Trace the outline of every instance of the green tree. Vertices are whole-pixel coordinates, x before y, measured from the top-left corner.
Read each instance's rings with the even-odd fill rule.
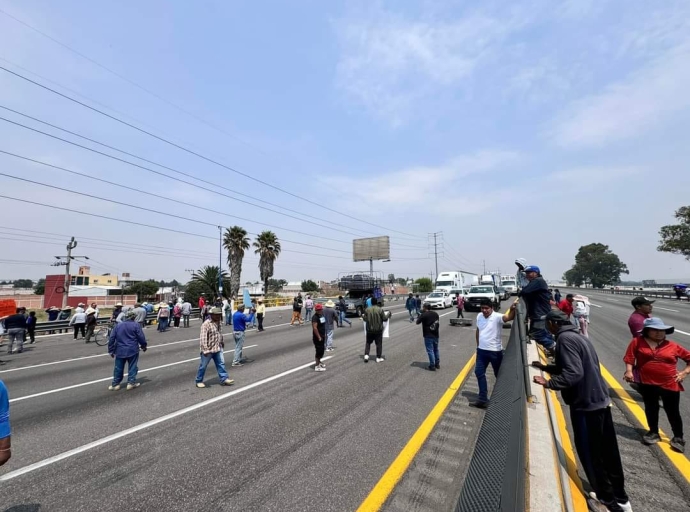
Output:
[[[135,294],[137,295],[137,301],[140,302],[145,299],[154,299],[158,291],[159,287],[158,281],[150,280],[134,283],[129,287],[123,290],[123,293],[128,295]]]
[[[196,283],[199,285],[198,291],[206,296],[207,300],[212,302],[220,293],[218,289],[219,277],[219,266],[205,266],[193,273],[191,281],[192,282],[187,284]],[[224,271],[223,271],[220,273],[223,287],[223,296],[227,298],[230,290],[228,274]]]
[[[582,285],[584,281],[583,277],[576,269],[572,268],[563,274],[563,278],[566,282],[568,286],[574,286],[578,287]]]
[[[319,287],[317,283],[312,280],[304,280],[301,284],[301,291],[304,292],[317,292],[319,291]]]
[[[620,274],[629,274],[627,267],[609,248],[609,246],[599,243],[593,243],[585,246],[581,246],[575,258],[575,263],[571,269],[565,273],[566,281],[570,278],[572,284],[591,284],[592,287],[599,288],[620,283]]]
[[[20,279],[13,281],[13,284],[14,288],[33,288],[34,284],[32,280],[30,279]]]
[[[396,281],[395,275],[393,274],[388,274],[388,281],[390,284],[394,284]]]
[[[45,292],[45,278],[40,278],[34,287],[34,294],[39,295],[43,295]]]
[[[271,278],[267,280],[268,292],[276,293],[281,291],[285,285],[287,285],[287,281],[283,279],[273,279]]]
[[[262,231],[257,237],[253,245],[255,249],[254,253],[259,255],[259,263],[260,277],[264,284],[264,294],[268,294],[268,282],[274,273],[274,264],[281,251],[281,245],[276,235],[271,231]]]
[[[242,266],[245,251],[249,249],[250,245],[250,240],[247,236],[246,230],[239,226],[233,226],[225,231],[223,239],[223,246],[228,252],[227,260],[230,271],[230,277],[229,281],[230,285],[229,295],[237,297],[239,291]]]
[[[657,250],[661,252],[667,252],[681,255],[690,261],[690,206],[685,206],[678,209],[675,213],[675,218],[680,221],[680,224],[663,226],[659,232],[661,239]]]
[[[397,278],[396,281],[397,284],[401,286],[406,286],[409,280],[408,278]]]
[[[185,286],[184,297],[185,301],[189,301],[193,307],[197,306],[199,298],[202,293],[206,294],[208,290],[205,284],[199,281],[189,281]]]
[[[420,278],[415,281],[416,286],[417,284],[418,290],[416,291],[423,292],[431,292],[433,289],[433,283],[431,279],[429,278],[423,277],[425,278]]]

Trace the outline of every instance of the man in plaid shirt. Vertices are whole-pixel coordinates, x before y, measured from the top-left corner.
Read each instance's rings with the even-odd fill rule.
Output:
[[[214,362],[222,385],[231,385],[234,381],[229,376],[225,368],[223,352],[224,345],[220,322],[222,315],[222,308],[215,307],[210,310],[210,318],[204,321],[201,327],[200,338],[200,364],[196,378],[196,388],[206,388],[203,380],[206,369],[211,360]]]

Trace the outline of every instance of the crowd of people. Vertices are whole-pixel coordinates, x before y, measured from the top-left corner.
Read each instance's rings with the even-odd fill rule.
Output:
[[[598,356],[588,335],[589,311],[581,306],[577,295],[568,294],[561,301],[559,289],[554,292],[553,300],[537,267],[522,267],[527,284],[520,293],[527,305],[531,337],[545,349],[553,360],[547,364],[535,360],[531,365],[549,373],[550,379],[539,376],[534,377],[534,382],[550,389],[560,391],[564,401],[569,407],[575,447],[592,490],[589,497],[604,505],[609,512],[631,511],[632,507],[625,489],[625,477],[612,416],[608,385],[602,376]],[[642,395],[648,430],[641,439],[644,444],[651,445],[661,442],[659,431],[659,401],[662,404],[674,434],[669,444],[673,450],[684,454],[685,448],[683,425],[679,405],[682,382],[690,373],[690,351],[667,338],[674,332],[674,327],[665,323],[659,317],[652,317],[653,302],[640,295],[631,301],[633,311],[628,320],[628,325],[632,338],[623,357],[625,371],[623,379]],[[683,370],[678,370],[678,361],[683,361],[686,365]]]

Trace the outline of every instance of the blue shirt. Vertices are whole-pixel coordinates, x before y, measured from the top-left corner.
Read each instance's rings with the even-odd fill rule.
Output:
[[[11,432],[9,418],[9,399],[6,386],[0,379],[0,440],[10,436]]]
[[[139,346],[146,348],[147,344],[141,325],[137,322],[128,320],[117,324],[111,333],[108,345],[108,354],[114,354],[118,358],[129,358],[139,353]]]
[[[366,307],[368,308],[372,307],[372,300],[371,298],[367,298],[366,303]]]
[[[232,317],[233,327],[233,331],[246,331],[246,325],[250,318],[240,311],[236,311]]]

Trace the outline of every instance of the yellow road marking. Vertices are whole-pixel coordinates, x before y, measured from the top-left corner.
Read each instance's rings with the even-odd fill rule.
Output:
[[[622,386],[616,378],[602,365],[600,365],[602,375],[609,386],[617,396],[626,406],[645,430],[649,430],[644,410],[629,394]],[[659,431],[662,441],[659,445],[662,451],[686,480],[690,484],[690,462],[685,455],[674,451],[670,448],[668,436],[661,430]]]
[[[356,512],[376,512],[382,507],[406,471],[440,419],[442,415],[459,390],[470,371],[474,367],[476,355],[473,355],[425,419],[420,426],[359,507]]]
[[[585,512],[589,510],[582,482],[577,471],[577,465],[573,446],[571,442],[564,415],[563,410],[560,404],[556,391],[544,388],[544,392],[550,393],[551,401],[553,405],[562,444],[562,448],[566,458],[566,468],[569,478],[570,494],[572,498],[574,510],[577,512]],[[540,358],[544,364],[547,362],[542,349],[539,347]]]

